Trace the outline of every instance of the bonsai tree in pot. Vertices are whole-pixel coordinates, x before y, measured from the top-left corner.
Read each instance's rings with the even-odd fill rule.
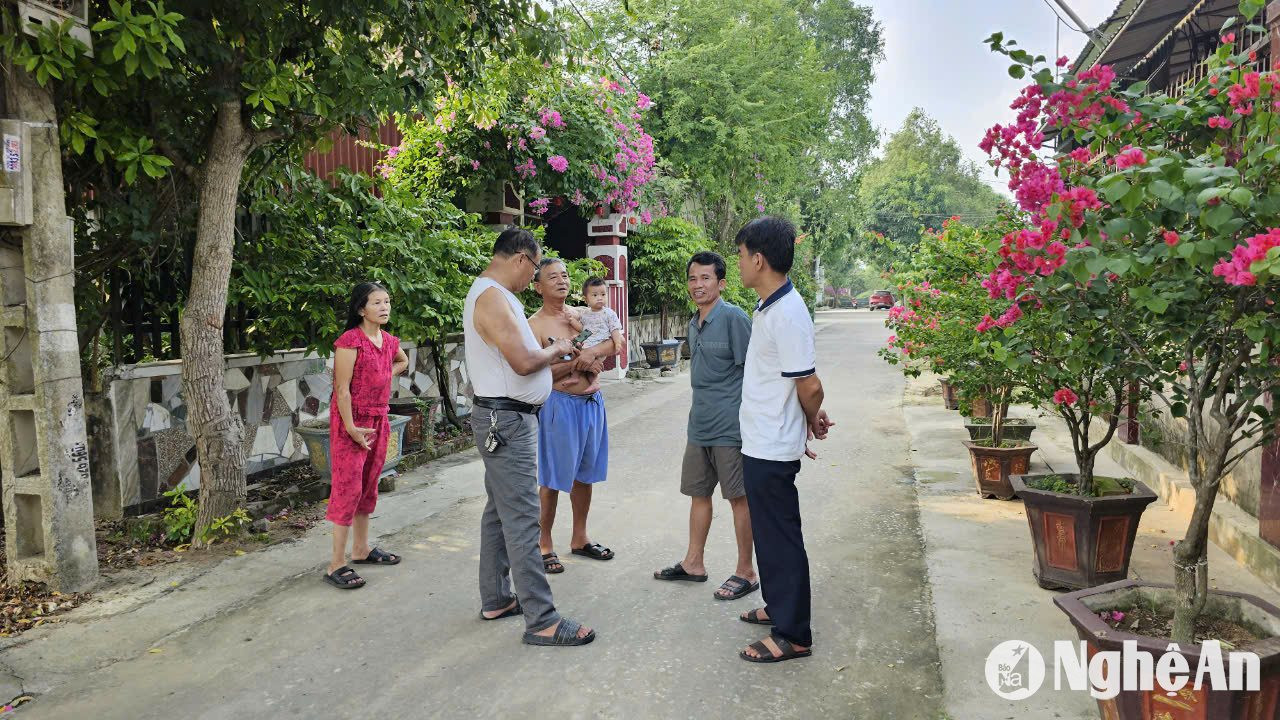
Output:
[[[1117,92],[1109,68],[1090,68],[1055,81],[1048,68],[1037,68],[1039,59],[1009,49],[998,35],[991,38],[993,48],[1008,53],[1022,74],[1032,71],[1036,82],[1023,92],[1024,115],[1010,133],[997,132],[988,144],[1006,157],[1038,142],[1037,119],[1047,119],[1074,148],[1069,155],[1071,187],[1049,192],[1078,199],[1089,222],[1071,228],[1062,251],[1031,253],[1080,279],[1105,272],[1124,309],[1109,315],[1111,328],[1126,340],[1125,353],[1142,366],[1149,393],[1170,415],[1187,418],[1189,475],[1197,500],[1185,537],[1174,545],[1173,587],[1122,582],[1076,592],[1056,599],[1082,634],[1102,650],[1119,649],[1125,639],[1162,649],[1171,637],[1193,668],[1199,660],[1204,615],[1238,629],[1237,648],[1260,653],[1264,687],[1280,666],[1274,644],[1252,642],[1280,634],[1280,610],[1255,597],[1208,590],[1207,536],[1220,479],[1247,453],[1275,439],[1276,423],[1262,401],[1280,391],[1275,349],[1280,338],[1280,314],[1275,305],[1280,276],[1280,196],[1275,159],[1280,153],[1280,125],[1273,100],[1280,78],[1252,70],[1248,53],[1235,53],[1231,21],[1227,21],[1220,50],[1209,60],[1208,74],[1177,98],[1145,93],[1141,85]],[[1184,697],[1212,717],[1245,717],[1274,697],[1203,687]],[[1141,635],[1100,622],[1098,611],[1142,611],[1154,618]],[[1123,692],[1102,710],[1120,717],[1145,717],[1141,694]],[[1249,19],[1261,9],[1261,2],[1246,0],[1239,9]],[[1018,288],[1020,275],[1010,272],[998,282]]]
[[[1010,473],[1026,472],[1035,446],[1024,440],[1012,442],[1005,435],[1006,411],[1019,382],[1018,369],[1001,361],[990,345],[978,341],[973,330],[997,304],[979,284],[985,250],[982,231],[951,218],[940,232],[925,232],[909,267],[898,272],[906,303],[891,310],[885,324],[896,332],[879,354],[890,363],[903,365],[904,373],[917,377],[925,368],[946,372],[959,395],[962,413],[975,405],[979,397],[989,403],[991,421],[984,436],[964,442],[970,453],[979,495],[1011,499],[1016,494],[1009,483]]]

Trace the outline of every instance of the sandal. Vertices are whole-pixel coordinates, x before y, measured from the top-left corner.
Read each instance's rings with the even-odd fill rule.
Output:
[[[735,600],[753,592],[759,588],[759,582],[751,582],[739,576],[733,575],[728,578],[713,595],[716,600],[726,601]],[[725,590],[730,593],[727,595],[723,595],[718,591]]]
[[[522,640],[525,644],[540,646],[578,646],[587,644],[593,641],[596,637],[594,629],[581,638],[577,635],[582,626],[577,622],[563,617],[552,636],[541,636],[531,632],[524,633]]]
[[[788,641],[780,637],[772,636],[782,654],[774,656],[763,640],[751,644],[749,648],[755,650],[759,657],[753,657],[744,650],[739,653],[741,658],[749,662],[758,663],[774,663],[797,658],[809,657],[813,654],[811,649],[799,651]]]
[[[365,580],[359,576],[354,569],[344,565],[332,573],[327,574],[323,577],[326,581],[341,589],[356,589],[365,586]]]
[[[480,614],[480,618],[485,621],[491,621],[498,620],[523,614],[522,608],[517,598],[513,596],[511,599],[515,604],[497,616],[489,617],[484,615],[482,611]]]
[[[564,572],[565,569],[562,563],[560,562],[555,552],[542,554],[542,558],[544,562],[544,572],[547,574],[555,574]]]
[[[708,578],[706,574],[700,575],[690,574],[682,567],[682,563],[678,562],[676,564],[653,573],[654,579],[673,581],[707,582]]]
[[[775,625],[771,618],[761,618],[759,614],[765,609],[762,608],[755,608],[739,616],[740,620],[747,623],[769,626]]]
[[[388,553],[375,546],[365,558],[351,560],[355,564],[372,564],[395,565],[400,563],[401,557],[392,553]]]
[[[571,550],[572,554],[585,556],[594,559],[603,561],[612,559],[615,556],[612,550],[603,546],[598,543],[593,543],[576,549]]]

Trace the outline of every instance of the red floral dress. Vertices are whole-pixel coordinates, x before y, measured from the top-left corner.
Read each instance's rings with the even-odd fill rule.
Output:
[[[335,342],[335,348],[355,349],[357,353],[350,385],[353,423],[358,427],[375,429],[377,433],[369,439],[370,450],[366,450],[355,442],[345,430],[337,401],[336,384],[330,406],[330,436],[331,491],[326,518],[336,524],[349,526],[356,514],[371,514],[376,507],[378,478],[385,462],[390,429],[388,417],[393,365],[399,349],[400,340],[382,330],[382,348],[375,345],[358,326],[347,331]]]

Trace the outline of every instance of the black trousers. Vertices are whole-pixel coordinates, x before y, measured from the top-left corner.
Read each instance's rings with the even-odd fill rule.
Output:
[[[803,540],[799,503],[795,480],[801,466],[800,461],[778,461],[758,459],[743,455],[743,475],[750,512],[755,551],[767,615],[774,623],[772,634],[795,644],[808,647],[813,644],[810,624],[811,604],[809,566]]]

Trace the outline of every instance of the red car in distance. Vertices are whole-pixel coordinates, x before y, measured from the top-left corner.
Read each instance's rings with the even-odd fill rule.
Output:
[[[894,306],[895,300],[891,292],[887,290],[879,290],[872,293],[868,303],[869,309],[873,311],[879,309],[888,309]]]

